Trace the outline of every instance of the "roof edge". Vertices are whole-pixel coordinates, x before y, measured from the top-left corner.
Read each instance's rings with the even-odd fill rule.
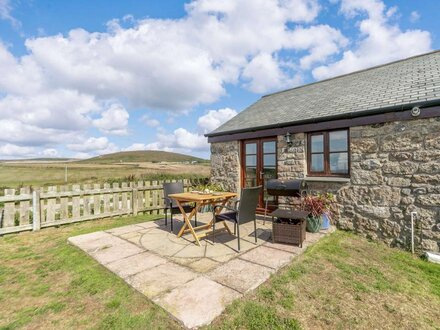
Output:
[[[436,106],[440,105],[440,99],[434,99],[436,100],[423,101],[415,102],[387,107],[376,108],[367,110],[342,114],[309,119],[299,121],[287,122],[276,124],[260,126],[249,128],[234,130],[227,131],[215,133],[208,133],[203,135],[206,137],[212,137],[221,136],[239,133],[250,132],[274,128],[281,128],[289,126],[307,124],[316,123],[326,121],[341,119],[348,119],[365,116],[377,114],[394,112],[412,109],[414,107],[427,107]]]
[[[343,77],[349,76],[351,75],[360,73],[387,66],[413,59],[429,55],[440,52],[440,49],[439,49],[428,52],[404,58],[390,62],[385,63],[350,72],[340,75],[332,77],[302,85],[271,93],[260,96],[263,98],[282,93],[312,85],[333,80]]]

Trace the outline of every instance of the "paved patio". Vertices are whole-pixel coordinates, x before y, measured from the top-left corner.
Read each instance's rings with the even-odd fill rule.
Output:
[[[271,222],[267,220],[265,226],[262,219],[257,221],[257,245],[254,241],[253,222],[240,226],[241,239],[241,253],[236,252],[237,239],[226,232],[216,235],[214,245],[209,236],[201,241],[201,247],[194,244],[191,233],[177,239],[176,234],[182,225],[182,221],[175,221],[174,233],[170,233],[163,220],[158,220],[72,237],[67,241],[83,250],[100,263],[123,279],[131,286],[162,307],[187,328],[194,328],[211,323],[213,319],[219,315],[229,303],[256,288],[268,279],[270,275],[288,263],[295,257],[302,253],[308,245],[317,241],[325,235],[327,231],[314,234],[307,233],[307,238],[303,247],[271,243]],[[210,214],[199,214],[199,223],[205,223],[209,220]]]

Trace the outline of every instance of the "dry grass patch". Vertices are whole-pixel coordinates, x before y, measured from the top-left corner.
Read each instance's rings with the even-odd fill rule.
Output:
[[[405,252],[389,248],[379,243],[370,242],[363,238],[344,232],[337,232],[308,249],[304,255],[300,257],[280,273],[274,276],[253,294],[233,304],[222,317],[217,320],[212,327],[224,329],[232,328],[245,329],[258,329],[263,327],[275,329],[301,328],[306,329],[336,329],[341,328],[376,329],[440,329],[440,266],[428,263]]]
[[[25,233],[0,237],[0,257],[2,261],[0,265],[0,329],[32,328],[49,329],[83,328],[122,329],[136,329],[147,328],[170,329],[181,328],[166,313],[143,296],[134,291],[116,276],[105,269],[78,249],[67,244],[67,237],[144,221],[152,216],[140,216],[127,218],[117,218],[65,226],[58,228],[45,229],[37,233]]]
[[[27,164],[22,162],[18,163],[0,163],[0,187],[17,187],[21,185],[27,186],[32,185],[36,186],[59,185],[64,184],[65,172],[66,164],[68,168],[68,183],[95,183],[116,180],[123,180],[127,181],[129,177],[139,180],[142,178],[146,180],[159,180],[164,178],[201,177],[208,177],[210,172],[210,168],[209,164],[190,164],[168,163],[128,163],[106,164],[90,164],[78,162],[74,163],[31,163]]]

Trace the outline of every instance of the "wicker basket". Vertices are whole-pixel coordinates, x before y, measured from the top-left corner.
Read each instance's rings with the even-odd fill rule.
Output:
[[[299,245],[297,246],[302,247],[302,244],[305,239],[306,235],[306,221],[302,220],[297,220],[297,223],[293,224],[289,223],[285,223],[273,222],[272,238],[274,243],[276,242],[292,244]]]

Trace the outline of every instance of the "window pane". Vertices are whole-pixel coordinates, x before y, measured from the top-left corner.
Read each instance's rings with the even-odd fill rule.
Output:
[[[263,142],[263,153],[276,153],[276,142],[274,141],[270,141],[266,142]]]
[[[323,152],[324,150],[324,145],[323,141],[324,139],[323,135],[312,135],[311,138],[311,151],[312,153],[317,152]]]
[[[249,143],[247,144],[246,145],[246,154],[256,154],[256,143]]]
[[[257,177],[256,172],[256,168],[251,168],[247,167],[246,170],[246,174],[245,187],[252,187],[256,186],[256,179]]]
[[[245,166],[248,167],[256,167],[256,162],[257,158],[256,155],[249,155],[247,156],[246,157],[246,162]]]
[[[311,172],[323,172],[324,170],[324,155],[322,154],[314,154],[312,155],[311,156]]]
[[[268,167],[266,166],[275,167],[276,163],[276,158],[275,154],[271,154],[269,155],[264,155],[263,158],[263,167]]]
[[[338,131],[330,132],[329,135],[329,147],[331,152],[334,151],[347,151],[348,141],[347,135],[348,135],[346,130],[342,130],[344,131]]]
[[[342,153],[331,153],[330,156],[330,172],[336,174],[348,174],[348,153],[344,152]]]

